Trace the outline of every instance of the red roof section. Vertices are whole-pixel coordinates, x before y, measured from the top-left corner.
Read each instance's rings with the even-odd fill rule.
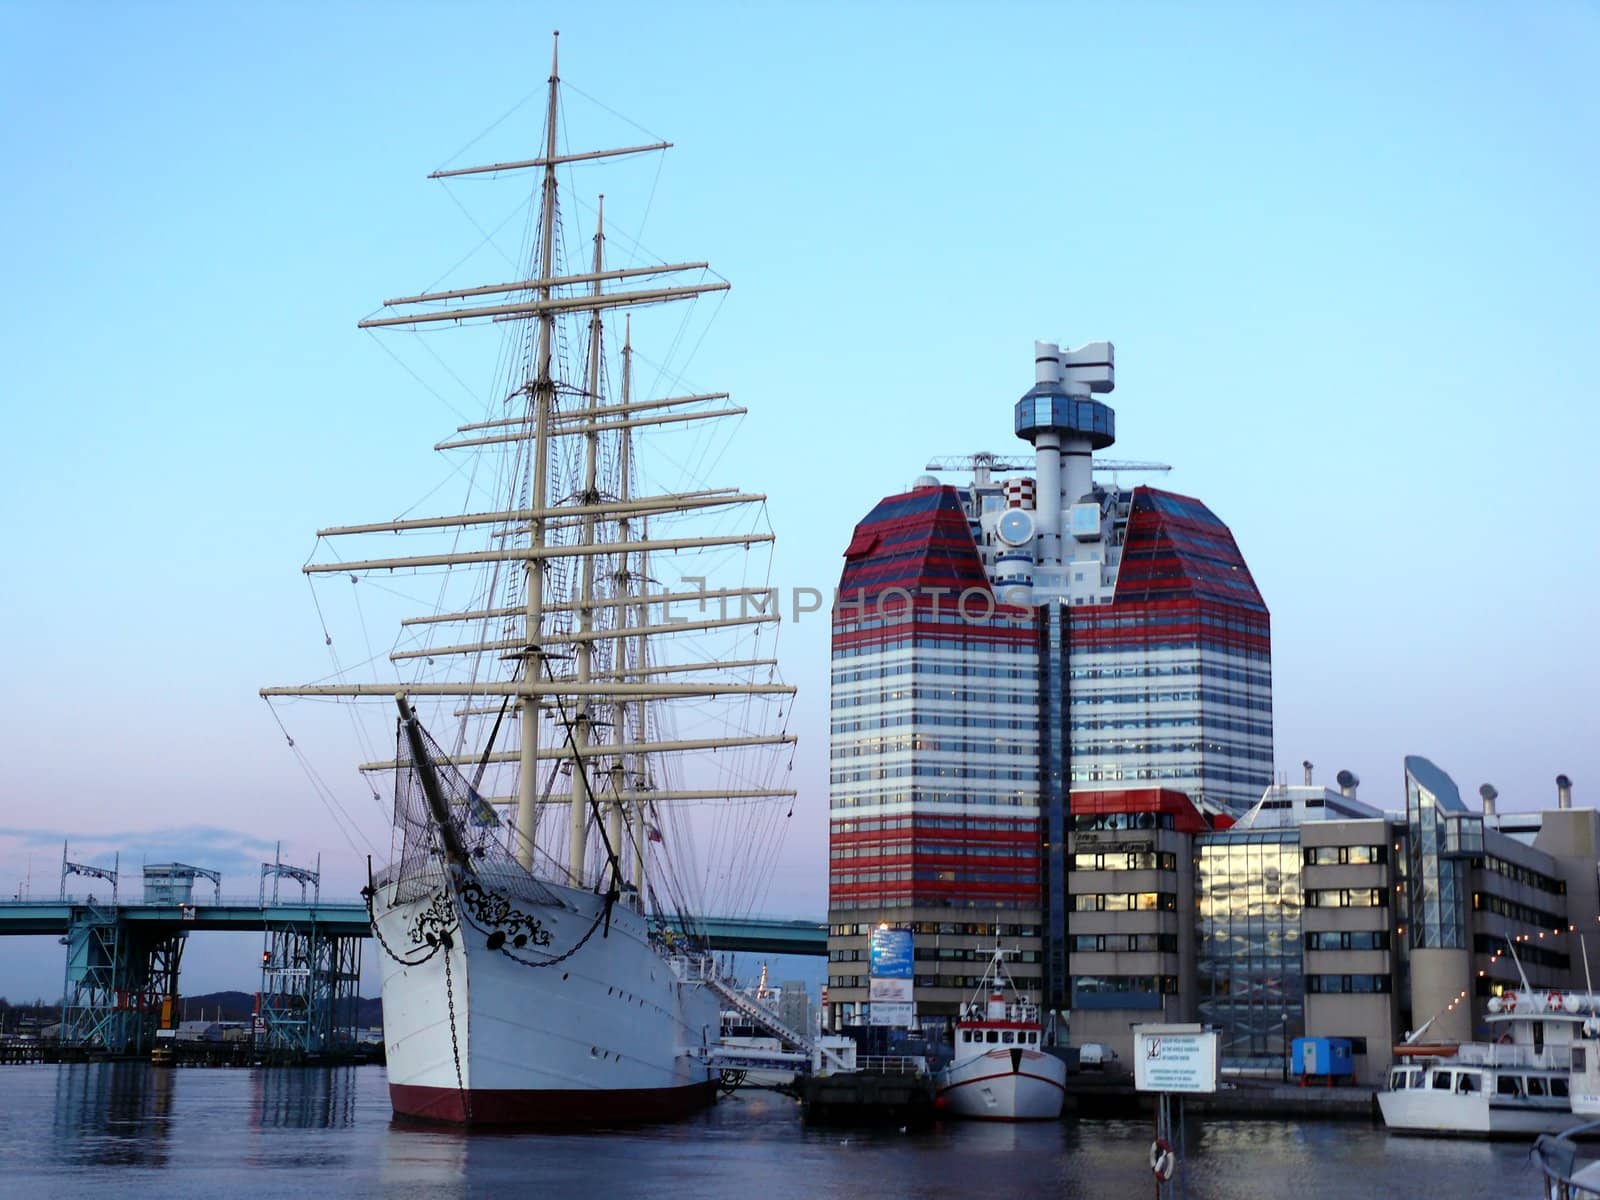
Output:
[[[1085,791],[1073,790],[1070,794],[1070,809],[1074,816],[1097,814],[1168,814],[1174,816],[1174,828],[1180,832],[1197,833],[1210,831],[1212,827],[1205,816],[1196,808],[1186,793],[1174,789],[1148,788]]]
[[[912,592],[948,588],[949,605],[966,589],[991,590],[956,488],[938,485],[884,498],[857,527],[844,555],[846,562],[840,580],[841,600],[870,602],[889,589],[902,588]]]
[[[1116,603],[1187,598],[1218,601],[1266,613],[1266,607],[1230,530],[1201,502],[1192,498],[1141,486],[1134,489],[1115,594]]]

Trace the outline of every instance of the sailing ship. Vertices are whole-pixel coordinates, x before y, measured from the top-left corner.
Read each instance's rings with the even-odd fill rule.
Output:
[[[494,482],[494,508],[471,496],[460,512],[321,529],[319,547],[364,537],[432,538],[422,552],[349,558],[340,550],[302,568],[313,577],[424,581],[433,599],[428,610],[402,621],[392,681],[348,678],[263,690],[263,696],[379,701],[398,709],[394,758],[362,764],[364,772],[394,773],[394,854],[365,890],[381,961],[387,1067],[393,1109],[399,1116],[462,1124],[601,1124],[676,1117],[713,1102],[718,1086],[713,1058],[725,993],[697,921],[709,888],[737,878],[759,885],[764,848],[796,793],[779,785],[795,742],[785,723],[794,689],[779,679],[771,644],[777,613],[770,588],[750,585],[752,556],[771,550],[761,496],[730,487],[676,486],[708,454],[667,453],[650,463],[650,442],[742,413],[723,392],[635,397],[631,313],[725,291],[705,262],[608,264],[603,196],[596,205],[592,257],[566,263],[574,206],[565,211],[557,173],[668,149],[666,141],[599,151],[559,147],[564,94],[554,51],[537,157],[436,171],[430,179],[539,174],[523,279],[393,298],[360,328],[414,330],[499,323],[505,335],[493,399],[435,450],[490,458],[458,471],[478,493]],[[711,517],[711,532],[683,534],[683,520]],[[669,391],[680,376],[666,358],[655,364]]]
[[[1004,966],[1004,952],[997,948],[986,972],[956,1025],[953,1060],[936,1077],[936,1103],[948,1114],[959,1117],[1005,1121],[1056,1119],[1060,1116],[1065,1100],[1066,1062],[1046,1051],[1038,1006],[1021,995]]]

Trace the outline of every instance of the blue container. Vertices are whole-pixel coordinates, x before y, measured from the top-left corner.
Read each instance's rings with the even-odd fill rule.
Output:
[[[1348,1039],[1323,1037],[1299,1037],[1292,1043],[1293,1071],[1298,1076],[1335,1077],[1352,1077],[1354,1073],[1353,1057],[1351,1043]]]

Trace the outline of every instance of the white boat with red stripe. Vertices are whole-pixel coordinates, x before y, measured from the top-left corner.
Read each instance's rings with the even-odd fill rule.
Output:
[[[1046,1050],[1038,1006],[1020,993],[1004,966],[1004,951],[997,949],[977,992],[956,1025],[953,1060],[936,1076],[937,1104],[945,1114],[962,1118],[1010,1121],[1057,1119],[1062,1112],[1065,1094],[1066,1063]]]

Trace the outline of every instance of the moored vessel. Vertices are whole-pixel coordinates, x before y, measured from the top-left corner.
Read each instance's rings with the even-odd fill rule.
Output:
[[[955,1025],[953,1060],[936,1076],[937,1104],[946,1114],[966,1118],[1006,1121],[1055,1119],[1061,1115],[1065,1097],[1066,1063],[1046,1050],[1038,1006],[1019,993],[1004,966],[1003,951],[996,949],[983,979]]]
[[[1592,1016],[1592,997],[1530,991],[1507,993],[1490,1001],[1487,1022],[1494,1041],[1451,1044],[1406,1043],[1395,1047],[1396,1062],[1378,1099],[1386,1127],[1395,1132],[1449,1136],[1527,1137],[1564,1130],[1575,1124],[1570,1078],[1574,1049],[1586,1019]]]
[[[321,529],[318,548],[380,536],[384,554],[318,553],[303,569],[313,578],[423,580],[426,608],[405,618],[390,658],[392,679],[353,680],[336,659],[333,680],[262,691],[269,700],[291,696],[398,705],[394,757],[362,763],[364,773],[394,777],[393,854],[365,891],[382,961],[387,1067],[392,1108],[400,1116],[471,1125],[598,1125],[681,1116],[715,1099],[720,1012],[732,988],[719,978],[697,920],[712,902],[748,909],[795,793],[779,777],[795,740],[785,727],[793,690],[778,679],[770,631],[778,615],[751,554],[771,546],[760,495],[704,485],[696,471],[710,456],[695,431],[742,411],[717,392],[635,397],[632,325],[612,326],[624,314],[726,291],[704,262],[607,261],[604,197],[595,206],[592,255],[568,263],[557,170],[666,150],[665,141],[601,151],[561,148],[560,75],[553,55],[542,145],[537,157],[433,172],[433,179],[538,172],[525,276],[508,283],[437,288],[389,301],[362,329],[498,325],[505,335],[480,418],[466,421],[434,449],[469,458],[468,497],[458,512]],[[657,379],[680,382],[683,365],[666,353],[652,363]],[[649,460],[653,438],[689,437]],[[424,540],[421,551],[393,553],[394,537]],[[711,521],[700,534],[683,527],[697,517]],[[689,275],[671,286],[638,280]]]

